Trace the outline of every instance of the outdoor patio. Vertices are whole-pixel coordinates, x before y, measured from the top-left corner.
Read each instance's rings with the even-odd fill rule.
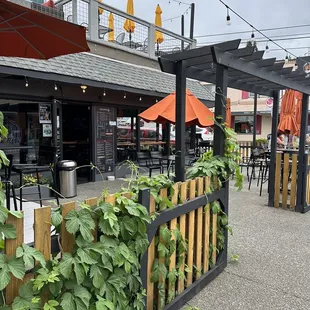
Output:
[[[259,194],[259,188],[253,185],[249,192],[247,180],[244,184],[243,190],[239,193],[234,189],[232,180],[230,188],[230,225],[233,231],[233,236],[229,236],[228,265],[224,272],[220,275],[194,298],[189,302],[190,306],[197,307],[201,310],[211,309],[215,310],[230,309],[294,309],[298,310],[309,309],[310,301],[307,290],[310,285],[310,267],[307,262],[310,252],[305,245],[310,244],[310,236],[308,232],[310,228],[310,213],[304,214],[268,207],[267,184],[264,185],[262,198]],[[117,191],[121,186],[126,184],[122,178],[114,181],[108,181],[78,185],[78,195],[75,200],[82,201],[87,198],[100,196],[103,188],[112,193]],[[28,209],[25,205],[25,216],[33,219],[31,206],[29,202]],[[31,221],[26,221],[27,225],[26,229],[29,233],[32,226]],[[239,256],[238,261],[232,261],[231,257],[236,254]],[[31,238],[29,234],[25,233],[26,238]],[[63,203],[71,199],[60,201]]]

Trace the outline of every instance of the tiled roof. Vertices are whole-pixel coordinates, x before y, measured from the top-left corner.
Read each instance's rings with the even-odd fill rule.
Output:
[[[169,94],[175,90],[175,76],[162,72],[158,70],[131,64],[87,53],[80,53],[54,58],[46,61],[42,60],[0,57],[0,66],[6,66],[46,73],[50,73],[80,78],[127,87],[130,87],[146,91],[159,92],[157,93]],[[189,79],[187,81],[187,87],[198,99],[214,101],[214,97],[197,81]]]

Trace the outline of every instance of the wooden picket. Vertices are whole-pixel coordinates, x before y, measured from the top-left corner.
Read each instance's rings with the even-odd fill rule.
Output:
[[[298,167],[297,164],[298,154],[289,154],[277,153],[276,156],[275,182],[274,203],[274,207],[278,208],[280,207],[284,209],[295,210],[297,195],[297,178],[298,174],[297,171]]]
[[[179,254],[176,250],[169,259],[168,272],[172,272],[176,270],[181,274],[186,275],[183,277],[178,277],[175,282],[166,280],[160,275],[159,282],[161,289],[161,294],[159,294],[158,282],[155,284],[151,282],[152,269],[155,259],[159,259],[162,264],[166,262],[167,257],[159,257],[155,242],[155,236],[151,242],[148,249],[148,260],[146,269],[147,275],[147,290],[146,309],[151,310],[155,309],[160,310],[193,283],[210,270],[209,260],[215,263],[217,253],[215,249],[212,251],[209,250],[210,242],[213,247],[216,247],[217,218],[216,214],[211,215],[210,204],[208,204],[172,220],[162,225],[161,228],[168,228],[172,233],[172,238],[175,238],[173,231],[178,228],[182,236],[188,243],[188,248],[185,253]],[[47,260],[51,258],[51,207],[38,208],[34,212],[34,247],[42,252],[44,256]],[[209,192],[210,186],[210,180],[207,176],[206,178],[198,178],[181,183],[174,184],[173,188],[174,192],[171,196],[172,205],[177,208],[177,204],[202,196]],[[5,252],[9,257],[14,255],[18,247],[22,245],[24,236],[23,231],[24,219],[19,219],[10,215],[7,221],[15,227],[17,232],[17,238],[12,240],[5,240]],[[62,252],[71,252],[75,242],[74,236],[70,234],[65,230],[65,220],[62,224],[60,234],[60,244]],[[18,290],[23,281],[13,278],[5,292],[6,300],[8,304],[12,303],[14,299],[18,294]],[[149,210],[151,214],[164,211],[156,203],[154,198],[151,194]],[[64,217],[72,210],[76,208],[75,202],[69,202],[62,205],[62,213]],[[98,198],[90,198],[84,202],[92,207],[98,205]],[[105,197],[105,201],[115,205],[115,195],[110,195]],[[161,189],[160,194],[161,198],[171,197],[167,189]],[[160,239],[160,226],[159,228],[156,237]],[[96,230],[95,228],[94,234],[95,240],[97,239]],[[32,274],[28,274],[27,279],[31,278]]]

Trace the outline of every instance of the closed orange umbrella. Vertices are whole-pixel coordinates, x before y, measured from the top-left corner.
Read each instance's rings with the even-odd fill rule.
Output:
[[[284,132],[287,130],[292,134],[296,132],[297,132],[298,128],[295,117],[295,92],[292,90],[287,90],[288,93],[285,101],[282,101],[281,107],[280,122],[278,126],[278,130]]]
[[[162,11],[160,6],[158,3],[155,13],[155,25],[159,27],[162,27],[162,16],[161,18]],[[155,43],[160,44],[164,41],[164,38],[162,32],[156,30],[155,33]]]
[[[230,98],[227,98],[226,103],[226,126],[229,128],[231,128],[231,102]]]
[[[185,118],[186,126],[197,125],[201,127],[206,127],[214,125],[214,114],[198,99],[188,90],[186,90],[186,105]],[[156,122],[161,124],[165,124],[167,122],[175,124],[176,120],[175,112],[176,106],[176,96],[175,91],[148,109],[138,115],[147,122]]]
[[[113,13],[111,13],[109,14],[108,23],[108,27],[113,30],[112,32],[111,30],[108,34],[108,41],[113,41],[115,40],[114,36],[114,17]]]
[[[298,126],[298,130],[293,134],[299,136],[300,134],[301,119],[302,101],[302,97],[303,97],[302,93],[298,92],[295,92],[295,95],[297,99],[296,108],[295,116],[297,125]]]

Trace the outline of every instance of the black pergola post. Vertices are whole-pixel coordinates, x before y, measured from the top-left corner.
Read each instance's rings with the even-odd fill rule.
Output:
[[[176,69],[176,175],[175,180],[176,182],[181,181],[182,183],[185,179],[185,109],[186,87],[186,72],[185,61],[182,60],[175,63]],[[170,136],[170,130],[169,133]]]
[[[195,149],[196,147],[196,125],[192,125],[191,127],[190,125],[190,149]]]
[[[225,123],[226,119],[226,103],[227,91],[228,75],[228,71],[227,67],[222,66],[218,64],[216,72],[216,84],[215,107],[215,111],[214,116],[216,121],[220,123]],[[224,156],[225,136],[223,129],[216,125],[214,127],[214,145],[213,154],[216,155]]]
[[[253,134],[253,149],[257,148],[256,147],[256,135],[257,119],[257,93],[255,93],[254,96],[254,116],[253,129],[254,127]]]
[[[272,117],[271,150],[270,165],[270,169],[268,187],[269,192],[268,203],[269,206],[272,207],[274,203],[275,180],[275,167],[276,161],[277,139],[277,132],[279,113],[279,91],[274,91],[273,96],[273,104]]]
[[[301,121],[300,132],[299,149],[298,156],[298,165],[297,188],[297,198],[295,211],[300,212],[304,212],[305,203],[306,199],[307,174],[307,161],[305,160],[306,142],[306,138],[308,123],[308,105],[309,95],[303,94],[302,105]]]
[[[141,145],[140,142],[141,137],[140,126],[140,118],[138,115],[136,118],[136,127],[135,125],[136,129],[136,151],[139,152],[140,152],[141,147],[139,146]],[[139,112],[140,111],[137,111],[137,116]]]
[[[134,140],[134,117],[132,116],[130,117],[131,121],[131,142],[135,141]]]

